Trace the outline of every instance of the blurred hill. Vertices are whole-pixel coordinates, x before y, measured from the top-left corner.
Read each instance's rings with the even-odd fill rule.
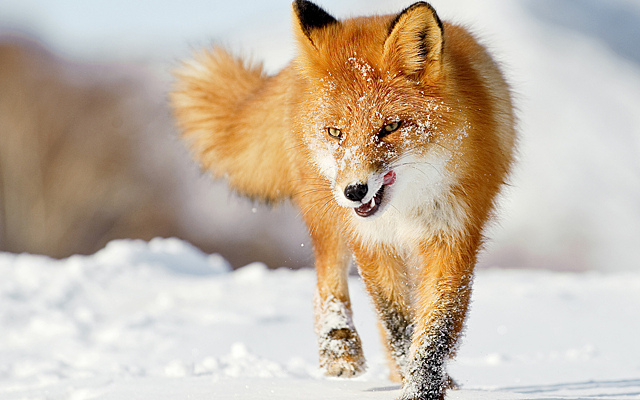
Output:
[[[165,101],[171,80],[167,71],[194,49],[217,43],[263,64],[274,73],[290,60],[295,51],[290,31],[290,2],[251,0],[241,3],[196,0],[143,2],[116,0],[107,2],[25,0],[0,0],[0,32],[29,32],[28,37],[42,38],[43,46],[29,40],[4,37],[0,59],[0,249],[57,255],[91,252],[113,237],[179,236],[210,252],[220,252],[236,266],[259,260],[273,267],[312,265],[305,229],[292,208],[285,204],[272,211],[229,194],[224,182],[214,182],[198,170],[179,142]],[[640,2],[633,0],[430,0],[442,18],[469,26],[497,57],[513,87],[519,118],[520,137],[519,162],[501,201],[497,219],[488,232],[489,242],[480,262],[484,266],[582,271],[636,270],[640,264],[640,49],[637,39],[640,25]],[[317,0],[319,4],[339,17],[396,12],[410,4],[412,0]]]
[[[259,260],[274,266],[297,266],[307,261],[308,257],[291,258],[291,251],[286,251],[272,235],[257,227],[265,224],[264,219],[274,218],[263,209],[246,203],[224,208],[228,218],[205,218],[231,198],[222,185],[215,187],[206,176],[201,177],[178,140],[165,99],[166,84],[149,68],[137,65],[111,64],[96,65],[75,63],[56,56],[34,41],[16,36],[0,37],[0,250],[43,254],[58,258],[76,254],[90,254],[102,248],[108,241],[118,238],[150,239],[156,236],[177,236],[187,239],[208,252],[220,252],[236,266]],[[304,242],[304,231],[299,229],[302,238],[298,239],[297,246]],[[295,223],[295,213],[288,218]]]

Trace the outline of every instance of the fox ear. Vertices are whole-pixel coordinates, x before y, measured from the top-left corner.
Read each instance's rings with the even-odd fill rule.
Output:
[[[415,77],[425,74],[436,76],[441,66],[444,35],[443,24],[430,4],[423,2],[417,2],[404,10],[393,19],[389,27],[389,33],[384,45],[384,58],[387,63],[408,76]]]
[[[319,29],[332,24],[339,23],[336,19],[314,3],[304,0],[295,0],[293,3],[293,10],[297,18],[299,28],[302,32],[313,45],[316,46],[313,37],[313,32]]]

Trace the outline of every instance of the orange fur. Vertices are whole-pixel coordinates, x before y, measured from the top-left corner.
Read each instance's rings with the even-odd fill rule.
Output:
[[[267,76],[258,68],[248,67],[218,47],[185,64],[179,72],[172,99],[177,119],[202,166],[227,179],[233,189],[246,196],[272,202],[290,198],[300,207],[313,241],[317,272],[316,317],[322,366],[332,375],[353,376],[365,369],[358,337],[352,322],[346,276],[351,252],[377,309],[394,370],[404,379],[403,399],[440,399],[452,383],[445,370],[445,359],[454,354],[467,311],[476,256],[483,240],[482,233],[512,162],[515,142],[514,118],[508,85],[488,53],[463,27],[441,22],[429,4],[420,1],[397,15],[365,17],[338,21],[310,2],[294,1],[294,30],[299,52],[294,61],[275,76]]]

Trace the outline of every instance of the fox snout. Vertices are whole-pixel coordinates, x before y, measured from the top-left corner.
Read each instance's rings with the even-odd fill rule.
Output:
[[[362,182],[358,181],[347,184],[342,191],[341,196],[337,197],[338,203],[343,206],[353,208],[356,214],[361,217],[369,217],[377,213],[383,204],[385,199],[385,188],[392,185],[396,182],[396,175],[394,171],[389,171],[383,174],[372,174],[367,182]]]

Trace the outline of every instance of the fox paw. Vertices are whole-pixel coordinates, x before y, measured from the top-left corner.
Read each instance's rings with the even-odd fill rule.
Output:
[[[359,375],[364,372],[366,368],[366,364],[362,350],[361,340],[355,331],[347,328],[332,329],[325,337],[320,338],[320,366],[325,372],[326,376],[331,376],[349,378]]]
[[[460,388],[456,381],[449,375],[447,373],[445,385],[445,389],[456,390],[457,390]]]
[[[444,400],[446,390],[455,390],[459,389],[459,385],[447,374],[446,375],[443,384],[440,386],[429,387],[420,385],[418,388],[410,384],[404,386],[402,396],[397,400]]]

